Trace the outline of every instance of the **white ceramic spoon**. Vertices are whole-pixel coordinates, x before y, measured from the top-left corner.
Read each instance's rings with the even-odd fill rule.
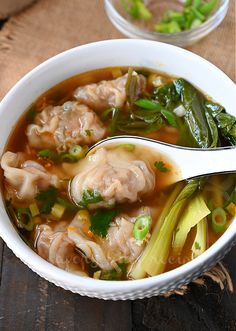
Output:
[[[127,144],[132,144],[141,147],[151,148],[151,150],[159,152],[164,156],[165,156],[176,165],[179,170],[174,180],[176,182],[180,180],[189,179],[195,177],[219,173],[236,172],[236,148],[232,146],[210,149],[190,148],[173,145],[142,137],[126,136],[117,136],[102,140],[93,146],[88,152],[89,155],[95,149],[114,145]]]

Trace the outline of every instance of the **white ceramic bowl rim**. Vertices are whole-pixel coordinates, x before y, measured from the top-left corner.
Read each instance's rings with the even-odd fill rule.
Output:
[[[91,278],[78,276],[58,268],[48,262],[35,253],[33,250],[24,243],[20,236],[16,239],[11,231],[15,231],[13,225],[8,228],[0,226],[0,235],[12,251],[25,263],[29,265],[36,272],[45,278],[54,282],[70,284],[71,288],[80,286],[81,288],[85,287],[91,291],[96,291],[98,288],[115,293],[121,291],[142,288],[147,284],[149,288],[156,283],[161,281],[170,282],[182,274],[189,273],[198,266],[200,268],[213,255],[221,250],[223,250],[227,243],[236,239],[236,218],[223,235],[210,247],[202,255],[191,261],[175,269],[153,277],[138,280],[126,281],[108,281],[98,280]],[[225,74],[212,64],[198,56],[190,52],[171,45],[145,40],[136,40],[119,39],[115,40],[101,41],[73,48],[57,55],[44,62],[31,71],[20,80],[8,93],[0,103],[0,118],[4,116],[4,108],[8,101],[13,98],[19,87],[27,81],[34,79],[35,74],[40,71],[44,72],[52,63],[60,62],[61,58],[68,57],[75,53],[80,49],[92,49],[96,46],[107,45],[116,43],[121,46],[125,44],[148,46],[154,43],[160,48],[164,48],[168,51],[176,53],[184,53],[186,58],[190,57],[207,65],[209,69],[216,71],[220,74],[221,80],[225,80],[229,84],[234,84]],[[4,208],[0,207],[0,219],[9,219]],[[119,60],[117,60],[117,67],[119,64]]]

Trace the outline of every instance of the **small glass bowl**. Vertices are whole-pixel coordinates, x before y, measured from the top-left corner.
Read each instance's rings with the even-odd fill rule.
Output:
[[[198,27],[188,30],[175,33],[163,33],[153,32],[146,29],[141,26],[137,26],[132,18],[129,19],[128,14],[125,16],[121,9],[118,5],[122,1],[114,0],[104,0],[105,5],[105,9],[109,18],[115,27],[121,32],[128,37],[133,38],[147,39],[154,40],[171,44],[183,47],[188,46],[198,41],[209,34],[212,31],[222,22],[226,15],[228,10],[229,4],[229,0],[220,0],[218,6],[214,12],[203,24]],[[173,1],[165,0],[164,2],[166,7],[170,9],[173,8],[173,3],[175,3],[175,7],[184,3],[180,0]]]

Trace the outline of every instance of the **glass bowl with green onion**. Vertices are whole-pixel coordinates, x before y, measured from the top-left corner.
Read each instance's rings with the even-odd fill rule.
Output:
[[[226,15],[229,4],[229,0],[167,0],[163,1],[159,0],[104,0],[107,14],[114,26],[125,35],[132,38],[137,38],[155,40],[172,44],[183,47],[191,45],[206,36],[218,26],[222,22]]]

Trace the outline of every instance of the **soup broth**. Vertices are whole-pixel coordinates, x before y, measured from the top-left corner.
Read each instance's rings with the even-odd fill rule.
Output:
[[[39,97],[21,118],[11,134],[1,161],[3,172],[3,191],[9,215],[23,239],[42,257],[60,268],[79,275],[108,280],[118,280],[137,279],[156,275],[175,268],[199,256],[220,237],[230,225],[235,215],[235,174],[211,176],[172,184],[179,169],[163,155],[150,149],[143,149],[132,144],[126,144],[96,149],[92,154],[87,152],[89,147],[106,137],[127,134],[146,137],[172,144],[201,148],[209,148],[236,143],[236,119],[220,105],[211,101],[184,79],[171,77],[143,68],[116,67],[96,70],[78,75],[60,83]]]

